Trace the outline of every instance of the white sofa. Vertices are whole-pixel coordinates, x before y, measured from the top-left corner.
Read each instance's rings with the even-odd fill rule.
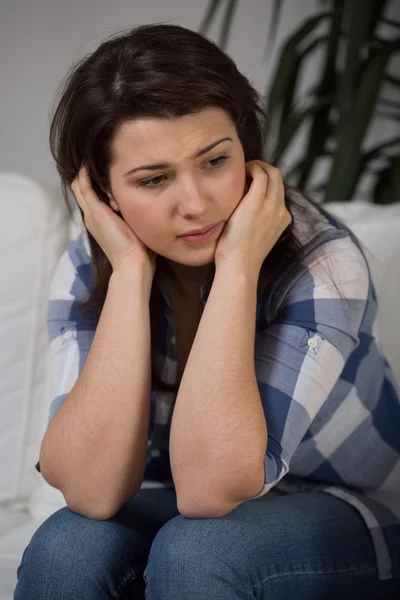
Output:
[[[60,193],[57,189],[44,189],[35,182],[18,174],[0,173],[0,253],[3,273],[0,291],[0,330],[4,344],[0,359],[0,402],[2,411],[0,443],[1,468],[0,487],[0,600],[11,599],[16,583],[16,572],[23,552],[35,531],[48,516],[66,504],[60,491],[48,485],[34,467],[38,459],[40,446],[47,424],[49,403],[47,367],[47,336],[46,321],[47,299],[50,281],[57,263],[69,239],[77,235],[82,225],[77,211],[75,222],[71,221]],[[373,254],[368,256],[380,301],[379,322],[382,345],[400,382],[400,320],[397,312],[400,285],[400,203],[381,207],[362,202],[330,204],[327,208],[340,217],[349,225]]]

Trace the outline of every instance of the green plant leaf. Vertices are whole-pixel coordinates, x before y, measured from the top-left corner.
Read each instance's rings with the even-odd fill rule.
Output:
[[[388,3],[392,2],[392,0],[368,0],[373,4],[371,11],[368,11],[369,20],[368,25],[368,38],[372,39],[374,37],[377,26],[379,23],[383,23],[385,20],[384,14],[386,11]],[[365,3],[360,0],[356,0],[358,1],[358,8],[362,10],[365,5]],[[360,14],[358,14],[358,19],[360,18]]]
[[[390,163],[381,170],[378,174],[375,186],[373,192],[373,202],[379,204],[389,204],[396,201],[400,201],[400,156],[391,157]]]
[[[275,152],[273,162],[274,164],[279,162],[279,160],[295,135],[306,119],[313,115],[318,109],[318,105],[314,104],[303,110],[293,110],[282,125],[278,143]]]
[[[234,15],[237,8],[238,2],[237,0],[229,0],[228,3],[223,20],[222,25],[218,46],[223,50],[226,49],[232,26]]]
[[[273,164],[279,164],[281,158],[290,143],[297,132],[303,125],[306,120],[314,118],[317,113],[322,113],[322,109],[328,113],[331,105],[331,98],[328,97],[324,100],[314,100],[311,105],[301,109],[294,108],[282,124],[279,134],[279,138],[274,153],[272,161]],[[324,119],[321,125],[320,132],[324,131],[324,139],[329,136],[332,129],[327,119]],[[304,166],[308,161],[308,151],[307,156],[304,162]],[[326,124],[326,132],[324,126]],[[311,122],[314,123],[315,119]]]
[[[316,48],[327,41],[327,37],[320,37],[309,43],[299,54],[295,66],[293,74],[294,76],[287,89],[285,94],[281,116],[281,122],[283,123],[285,119],[287,119],[293,109],[297,84],[304,61]]]
[[[379,18],[382,13],[387,0],[353,0],[345,4],[345,21],[349,20],[349,27],[347,39],[347,46],[345,60],[345,67],[338,91],[337,101],[338,109],[342,115],[346,115],[351,109],[353,96],[357,89],[362,60],[360,54],[360,50],[365,47],[366,42],[370,39],[375,29]]]
[[[291,78],[297,60],[300,54],[298,47],[307,37],[321,22],[324,19],[332,15],[328,12],[323,12],[309,19],[300,27],[298,31],[289,38],[284,45],[280,54],[274,74],[271,85],[266,95],[268,99],[267,102],[267,109],[270,115],[275,112],[282,103],[286,90]]]
[[[400,22],[388,19],[389,18],[382,17],[381,19],[382,23],[389,25],[393,27],[398,28],[400,29]]]
[[[211,0],[207,8],[202,22],[199,28],[199,33],[205,35],[209,29],[217,13],[218,9],[222,4],[222,0]]]
[[[309,130],[308,137],[305,143],[306,155],[297,184],[300,189],[305,189],[312,174],[314,167],[330,136],[333,136],[333,126],[330,121],[330,117],[335,97],[335,92],[338,85],[338,76],[336,72],[336,57],[338,52],[341,35],[342,22],[344,12],[345,0],[335,0],[334,5],[334,12],[331,19],[330,28],[321,70],[322,78],[320,85],[316,88],[316,96],[319,107]],[[328,98],[328,103],[324,100]]]
[[[319,107],[313,122],[311,128],[315,130],[314,134],[309,136],[307,148],[305,153],[306,155],[300,175],[298,179],[297,186],[302,189],[305,189],[308,183],[309,179],[318,160],[322,155],[324,146],[333,133],[333,127],[329,120],[330,105],[329,107],[323,108]]]
[[[263,55],[263,60],[265,60],[270,52],[272,52],[276,39],[280,19],[283,6],[283,0],[275,0],[274,2],[268,35]]]
[[[378,100],[378,105],[382,105],[385,106],[398,110],[400,109],[400,102],[389,99],[382,97],[381,96]]]
[[[325,203],[341,199],[350,200],[354,192],[357,182],[360,162],[362,157],[360,149],[372,117],[389,58],[397,49],[389,44],[386,48],[376,51],[368,63],[364,65],[361,78],[351,106],[351,110],[347,110],[347,114],[341,115],[337,133],[337,147],[326,190]]]
[[[306,158],[302,158],[295,163],[295,165],[288,168],[283,168],[282,170],[287,178],[293,180],[297,174],[299,176],[301,172],[304,168],[306,163],[307,157]],[[323,158],[327,156],[331,156],[332,154],[330,151],[322,150],[318,158]],[[297,187],[297,182],[296,185]]]
[[[384,151],[400,144],[400,136],[397,136],[389,140],[386,140],[378,144],[366,151],[361,154],[361,158],[359,164],[358,171],[356,177],[357,181],[360,179],[364,172],[371,172],[375,173],[378,171],[370,166],[373,161],[385,157],[385,160],[389,158]]]
[[[324,12],[306,21],[294,35],[289,38],[282,49],[267,97],[267,101],[265,109],[269,119],[269,131],[266,137],[267,141],[266,155],[276,157],[275,148],[279,146],[279,133],[282,125],[291,111],[299,74],[302,63],[306,56],[322,38],[312,41],[303,50],[300,46],[305,44],[310,33],[320,24],[322,20],[330,16],[330,12]]]
[[[396,137],[389,140],[386,140],[370,149],[369,151],[364,153],[364,158],[366,163],[382,154],[382,151],[393,146],[400,144],[400,136],[396,136]]]
[[[375,117],[383,118],[387,120],[392,120],[399,121],[400,119],[400,113],[392,112],[393,111],[376,110],[375,113]]]
[[[384,81],[397,87],[400,87],[400,78],[397,78],[392,75],[388,74],[386,74],[384,78]]]

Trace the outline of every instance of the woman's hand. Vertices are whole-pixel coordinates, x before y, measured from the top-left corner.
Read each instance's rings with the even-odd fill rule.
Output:
[[[113,211],[111,207],[100,200],[93,189],[86,166],[83,166],[71,184],[71,188],[79,205],[83,211],[85,226],[101,247],[108,258],[114,271],[127,264],[130,268],[137,267],[147,269],[153,278],[155,272],[157,255],[143,244],[143,243],[125,221]]]
[[[226,224],[222,234],[218,241],[214,261],[217,269],[224,265],[228,264],[258,278],[263,261],[272,249],[281,235],[292,222],[292,217],[285,205],[284,198],[284,187],[280,170],[260,160],[252,160],[245,163],[246,172],[252,179],[249,190],[242,199]]]

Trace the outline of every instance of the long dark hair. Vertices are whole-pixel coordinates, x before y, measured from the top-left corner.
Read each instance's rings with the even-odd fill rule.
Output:
[[[107,38],[96,50],[73,65],[60,85],[50,128],[50,148],[60,176],[63,195],[71,213],[70,197],[74,200],[70,186],[83,163],[87,164],[94,190],[102,201],[109,205],[109,198],[104,190],[109,189],[109,169],[113,137],[119,125],[127,120],[144,117],[173,118],[193,113],[209,107],[220,107],[230,115],[244,150],[245,161],[256,159],[263,160],[263,150],[268,124],[260,96],[244,75],[239,72],[233,60],[222,51],[210,40],[196,32],[174,24],[148,24]],[[265,259],[260,272],[257,294],[259,298],[277,278],[288,264],[299,260],[301,244],[293,231],[293,221]],[[88,230],[93,272],[93,285],[87,301],[82,304],[82,310],[100,312],[105,300],[112,269],[110,261]],[[154,285],[151,297],[153,383],[165,389],[177,389],[163,384],[155,377],[154,358],[157,305],[159,299]],[[304,208],[295,199],[297,190],[285,184],[285,204],[293,216],[293,206],[304,213]],[[320,215],[327,215],[319,205],[303,193],[311,205],[317,208]]]

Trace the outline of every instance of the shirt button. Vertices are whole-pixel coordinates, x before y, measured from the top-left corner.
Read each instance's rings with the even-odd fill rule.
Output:
[[[161,453],[160,452],[158,449],[155,449],[151,451],[151,456],[154,457],[159,457]]]
[[[318,346],[318,340],[315,338],[310,338],[307,343],[310,348],[314,348]]]
[[[170,341],[173,345],[174,344],[176,343],[176,339],[173,335],[170,339]]]

